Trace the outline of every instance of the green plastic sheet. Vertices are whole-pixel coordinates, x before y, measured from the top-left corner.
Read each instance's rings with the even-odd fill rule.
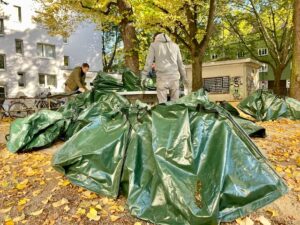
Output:
[[[117,79],[110,75],[104,72],[100,71],[97,75],[93,82],[93,87],[98,90],[115,91],[122,91],[124,90],[122,81]]]
[[[140,112],[132,126],[132,131],[128,147],[122,183],[122,188],[127,195],[129,208],[132,214],[142,219],[150,221],[156,224],[205,224],[210,225],[233,220],[266,205],[286,193],[287,187],[279,176],[274,172],[253,142],[227,111],[213,104],[202,105],[203,96],[199,95],[199,104],[204,107],[194,106],[188,101],[186,105],[182,104],[158,105],[149,112]],[[198,100],[193,99],[194,104]]]
[[[143,89],[141,85],[141,81],[140,77],[139,77],[131,71],[129,70],[125,70],[122,74],[122,78],[124,87],[126,91],[142,91]]]
[[[129,101],[125,98],[121,96],[114,92],[101,91],[94,89],[92,91],[81,94],[69,102],[68,102],[66,106],[62,107],[60,110],[63,114],[65,118],[68,122],[68,126],[65,127],[66,131],[65,132],[64,138],[68,139],[80,130],[87,125],[94,119],[101,115],[110,113],[115,111],[119,111],[121,108],[125,108],[129,106]]]
[[[139,218],[158,224],[217,224],[221,221],[230,221],[243,216],[255,210],[268,204],[287,192],[287,188],[283,181],[269,165],[259,150],[245,132],[228,111],[217,105],[208,101],[206,95],[201,91],[171,103],[158,105],[151,109],[145,105],[140,104],[122,109],[114,114],[100,116],[82,129],[71,138],[53,158],[53,167],[63,173],[74,183],[97,193],[112,197],[117,197],[121,190],[127,197],[127,203],[131,213]]]
[[[111,197],[116,198],[119,192],[119,186],[124,157],[127,144],[129,129],[129,124],[125,116],[121,113],[117,113],[114,115],[106,115],[98,117],[67,141],[59,151],[54,156],[52,160],[52,164],[55,169],[63,173],[73,183],[88,189],[94,192]]]
[[[62,114],[58,112],[47,110],[42,110],[28,117],[16,119],[10,126],[10,133],[7,145],[9,151],[13,153],[20,152],[24,152],[43,147],[51,145],[61,134],[65,125],[65,122]]]
[[[238,108],[247,114],[253,117],[257,120],[261,121],[274,120],[281,118],[287,118],[291,119],[296,120],[300,119],[300,102],[293,98],[285,97],[278,96],[272,93],[272,91],[264,90],[258,90],[249,96],[239,103]]]

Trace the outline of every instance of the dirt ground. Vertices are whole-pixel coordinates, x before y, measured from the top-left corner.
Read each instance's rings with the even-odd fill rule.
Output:
[[[14,224],[51,225],[55,224],[72,225],[77,224],[81,225],[90,224],[130,224],[134,225],[151,224],[146,222],[141,221],[130,215],[126,207],[126,199],[122,196],[117,200],[113,200],[90,192],[71,184],[60,174],[52,169],[51,164],[51,157],[59,148],[62,143],[57,143],[52,147],[41,151],[24,154],[12,154],[7,151],[5,144],[5,136],[8,132],[9,126],[9,122],[1,121],[0,127],[0,224],[10,225]],[[247,225],[260,224],[267,225],[271,224],[294,225],[300,225],[300,121],[294,121],[284,119],[272,122],[260,122],[259,124],[267,129],[267,137],[263,139],[259,138],[253,139],[278,173],[282,176],[290,188],[289,193],[266,207],[261,209],[245,218],[237,220],[231,223],[223,223],[223,225],[234,224],[242,224]]]

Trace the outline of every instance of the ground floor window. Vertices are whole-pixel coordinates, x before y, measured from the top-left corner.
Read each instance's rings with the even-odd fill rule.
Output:
[[[25,87],[26,86],[25,83],[25,73],[21,72],[18,72],[18,86],[21,87]]]
[[[0,54],[0,69],[5,69],[6,59],[5,55],[4,54]]]
[[[56,75],[44,74],[40,73],[39,76],[39,82],[40,86],[45,87],[57,87],[57,77]]]
[[[229,93],[230,85],[230,81],[229,76],[225,76],[221,77],[216,77],[208,78],[204,78],[204,88],[210,92],[210,93],[223,94]]]

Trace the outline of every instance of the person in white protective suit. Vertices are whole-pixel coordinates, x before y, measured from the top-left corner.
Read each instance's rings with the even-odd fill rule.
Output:
[[[157,89],[157,96],[160,104],[161,103],[167,102],[168,93],[170,94],[171,100],[175,100],[179,98],[180,90],[179,85],[181,77],[186,88],[188,84],[185,67],[182,61],[181,53],[178,45],[171,40],[168,36],[162,33],[156,35],[154,42],[150,46],[144,69],[142,73],[142,78],[145,78],[147,74],[151,71],[153,62],[155,61],[155,67],[157,79],[156,81]]]

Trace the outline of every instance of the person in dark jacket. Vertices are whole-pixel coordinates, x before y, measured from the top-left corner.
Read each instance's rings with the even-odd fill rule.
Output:
[[[72,72],[65,83],[65,92],[67,93],[71,93],[77,91],[84,92],[88,90],[86,87],[85,78],[86,80],[86,74],[89,70],[89,66],[87,63],[83,63],[81,67],[78,67],[74,68]]]

